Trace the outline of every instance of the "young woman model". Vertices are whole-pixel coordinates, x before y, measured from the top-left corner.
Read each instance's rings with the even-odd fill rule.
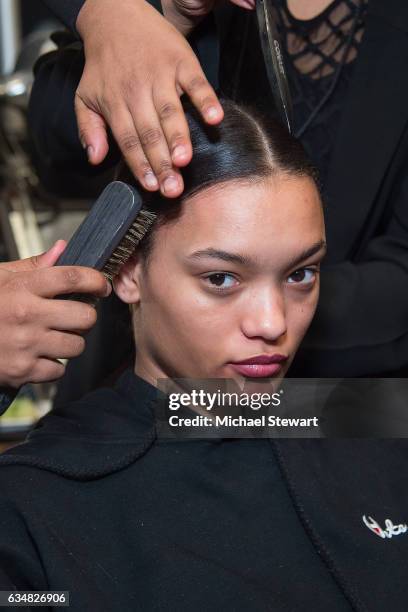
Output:
[[[157,213],[156,224],[114,283],[118,297],[132,306],[136,349],[136,365],[124,374],[114,389],[101,389],[45,417],[26,442],[0,457],[0,589],[69,591],[71,611],[226,610],[326,611],[407,609],[404,577],[408,548],[405,523],[408,509],[408,496],[404,487],[406,444],[395,442],[248,439],[166,440],[157,438],[152,406],[157,399],[157,380],[163,378],[231,378],[236,382],[280,379],[285,374],[312,319],[319,294],[319,265],[325,250],[325,234],[321,202],[312,171],[298,143],[277,126],[268,126],[244,109],[226,101],[224,122],[218,127],[203,127],[192,111],[188,117],[195,153],[192,163],[182,172],[186,187],[184,198],[171,206],[154,194],[145,204]]]

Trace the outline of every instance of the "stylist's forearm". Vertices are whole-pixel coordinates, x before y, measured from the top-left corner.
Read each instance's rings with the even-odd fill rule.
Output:
[[[145,0],[87,0],[78,16],[76,27],[84,43],[86,60],[84,72],[76,93],[75,103],[80,138],[92,164],[98,164],[104,159],[108,151],[107,129],[110,128],[129,166],[144,187],[152,192],[160,189],[165,196],[178,197],[183,189],[183,183],[179,168],[188,164],[193,154],[188,127],[180,101],[181,94],[186,93],[207,123],[218,124],[223,118],[222,108],[213,89],[208,82],[194,53],[182,34]]]

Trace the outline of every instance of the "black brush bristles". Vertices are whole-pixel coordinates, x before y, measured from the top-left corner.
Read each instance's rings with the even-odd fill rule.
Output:
[[[148,210],[141,209],[136,220],[128,230],[126,234],[120,243],[110,257],[102,270],[103,274],[111,281],[118,274],[120,269],[128,260],[132,255],[140,242],[152,226],[156,219],[156,215]]]
[[[111,281],[134,252],[140,242],[152,226],[156,218],[155,214],[142,208],[142,199],[138,191],[133,187],[121,181],[115,181],[108,185],[92,207],[89,213],[74,234],[55,265],[62,266],[86,266],[100,271]],[[70,299],[77,299],[91,303],[95,301],[89,296],[66,296]]]

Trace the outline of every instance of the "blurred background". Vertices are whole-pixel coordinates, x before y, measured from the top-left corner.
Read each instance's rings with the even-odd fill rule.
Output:
[[[89,200],[67,197],[58,190],[42,185],[35,167],[33,149],[27,122],[27,107],[33,79],[33,68],[39,57],[56,48],[50,37],[51,33],[62,29],[61,25],[39,0],[0,0],[0,261],[4,262],[27,257],[45,251],[58,238],[69,238],[81,221],[89,207]],[[0,420],[0,450],[24,437],[27,431],[38,419],[50,409],[56,385],[28,385],[22,389],[12,406]]]

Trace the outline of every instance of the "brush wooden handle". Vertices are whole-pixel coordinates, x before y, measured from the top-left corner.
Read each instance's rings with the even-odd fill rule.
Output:
[[[94,204],[87,216],[75,232],[64,251],[55,265],[76,265],[87,266],[97,270],[102,270],[109,258],[123,238],[139,213],[142,203],[141,195],[134,188],[123,182],[115,181],[107,186]]]
[[[142,198],[136,189],[122,181],[115,181],[108,185],[93,205],[89,213],[73,235],[66,248],[55,265],[60,266],[70,266],[77,265],[90,267],[102,272],[105,265],[132,225],[140,211],[142,204]],[[63,299],[72,299],[89,303],[95,305],[97,301],[95,297],[85,294],[58,296]]]

